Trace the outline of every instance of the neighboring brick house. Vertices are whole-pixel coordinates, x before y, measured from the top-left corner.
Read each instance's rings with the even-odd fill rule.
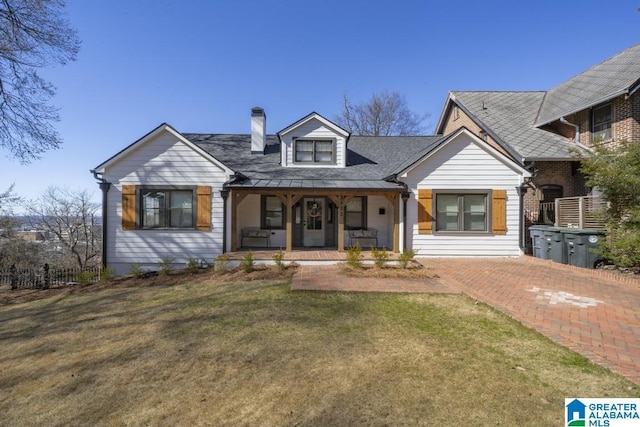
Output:
[[[640,141],[640,95],[636,92],[640,85],[640,43],[579,74],[546,92],[542,91],[509,92],[505,91],[454,91],[449,93],[435,132],[446,135],[464,126],[531,172],[533,179],[523,187],[523,217],[526,225],[553,220],[553,212],[549,204],[557,198],[588,195],[590,191],[579,169],[578,153],[600,143],[616,145],[624,141]],[[526,228],[523,228],[522,242],[527,243]]]

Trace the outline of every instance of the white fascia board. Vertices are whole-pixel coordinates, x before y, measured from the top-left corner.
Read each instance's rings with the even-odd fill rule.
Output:
[[[450,91],[448,94],[443,107],[437,124],[435,130],[436,128],[436,133],[438,133],[440,129],[440,128],[443,124],[445,117],[446,114],[450,104],[455,102],[456,100],[454,94]]]
[[[147,134],[122,150],[95,168],[95,172],[99,174],[104,174],[106,169],[124,158],[137,149],[150,141],[163,132],[168,132],[190,148],[223,170],[228,175],[233,174],[232,170],[209,154],[185,138],[171,126],[165,123],[163,123]]]
[[[314,112],[310,114],[277,133],[279,136],[283,136],[293,131],[297,128],[305,124],[314,119],[320,121],[322,124],[331,129],[336,133],[346,138],[349,137],[350,133],[344,129],[340,127],[334,123],[328,120],[319,114]]]
[[[406,178],[409,172],[428,159],[437,153],[447,145],[463,135],[468,136],[474,144],[510,168],[524,177],[531,177],[531,172],[530,172],[494,148],[465,128],[461,128],[455,132],[443,141],[433,150],[417,161],[403,172],[400,176],[402,178]]]

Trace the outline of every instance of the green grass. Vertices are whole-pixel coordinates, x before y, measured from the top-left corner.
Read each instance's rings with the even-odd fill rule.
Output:
[[[0,425],[191,425],[518,425],[554,426],[563,424],[564,397],[639,397],[637,386],[550,341],[487,306],[460,295],[417,295],[349,293],[290,292],[288,282],[272,281],[221,283],[186,278],[177,284],[149,287],[110,289],[54,297],[28,303],[0,307]]]

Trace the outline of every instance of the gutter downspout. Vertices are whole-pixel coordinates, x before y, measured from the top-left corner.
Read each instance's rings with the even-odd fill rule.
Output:
[[[102,267],[107,269],[107,223],[108,225],[107,216],[107,212],[108,192],[112,183],[107,182],[102,176],[93,169],[89,171],[93,173],[94,177],[98,182],[100,188],[102,192],[102,260]]]
[[[403,242],[402,253],[406,252],[407,246],[407,200],[411,197],[411,193],[405,189],[406,190],[401,193],[401,197],[403,202]]]
[[[521,219],[519,227],[519,246],[523,253],[526,253],[525,236],[524,236],[526,228],[525,220],[524,215],[524,194],[526,193],[526,189],[524,188],[526,184],[522,184],[522,185],[515,188],[519,197],[519,216]]]
[[[568,122],[564,117],[560,117],[560,122],[566,125],[574,127],[575,131],[574,138],[574,142],[577,144],[579,144],[579,139],[580,127],[579,125]]]
[[[403,216],[402,220],[403,228],[402,232],[403,240],[402,248],[400,248],[402,253],[406,251],[407,245],[407,200],[411,197],[411,193],[408,189],[408,185],[406,183],[399,180],[397,174],[395,174],[385,178],[385,180],[402,186],[403,190],[400,194],[401,198],[403,202]]]
[[[223,226],[222,247],[222,254],[226,253],[227,235],[227,202],[230,191],[226,186],[227,182],[223,184],[222,190],[220,190],[220,194],[223,200]]]
[[[560,122],[566,125],[574,127],[575,130],[574,143],[578,146],[588,151],[592,151],[592,149],[583,144],[580,143],[580,125],[575,124],[568,122],[564,117],[560,117]]]
[[[530,171],[532,176],[528,178],[524,178],[522,183],[517,187],[516,186],[516,191],[519,197],[519,246],[523,253],[526,253],[526,219],[524,216],[524,197],[527,192],[527,188],[535,175],[535,161],[534,161],[524,168]]]

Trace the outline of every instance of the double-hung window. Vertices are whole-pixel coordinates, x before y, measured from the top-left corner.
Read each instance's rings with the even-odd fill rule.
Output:
[[[149,189],[141,188],[140,193],[140,224],[141,228],[194,228],[195,221],[194,218],[194,189],[184,189]]]
[[[358,229],[366,229],[366,197],[352,197],[347,203],[345,207],[345,229],[349,230]]]
[[[282,203],[281,199],[275,196],[262,196],[261,204],[262,209],[261,222],[261,228],[266,229],[284,229],[286,222],[286,212],[285,205]]]
[[[608,140],[612,138],[612,107],[610,103],[594,108],[592,111],[592,141],[596,142]]]
[[[335,145],[333,140],[322,140],[300,139],[296,139],[294,145],[294,159],[296,163],[332,163],[335,161],[334,150]]]
[[[487,232],[489,229],[488,218],[488,194],[485,192],[481,193],[470,193],[466,194],[454,193],[436,193],[436,231],[447,232]]]

